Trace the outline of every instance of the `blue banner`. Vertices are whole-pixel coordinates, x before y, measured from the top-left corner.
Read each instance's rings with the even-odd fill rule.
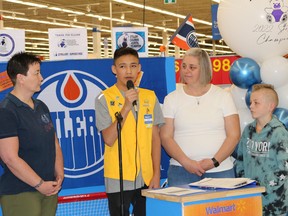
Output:
[[[35,97],[45,102],[50,110],[52,118],[63,153],[65,172],[65,179],[63,184],[63,188],[77,188],[104,185],[103,170],[103,162],[104,144],[101,135],[96,129],[95,110],[94,106],[96,96],[103,90],[113,85],[117,81],[111,70],[113,59],[100,59],[98,60],[77,60],[55,61],[43,62],[41,66],[41,73],[44,79],[39,93],[35,94]],[[164,97],[171,91],[175,90],[175,73],[174,58],[166,58],[156,57],[154,58],[141,58],[140,61],[144,73],[139,87],[141,87],[154,90],[160,102],[163,103]],[[169,158],[162,150],[161,173],[161,178],[166,178]],[[2,99],[12,88],[0,92],[0,99]],[[0,72],[6,71],[6,63],[0,63]]]
[[[216,4],[214,4],[211,6],[212,20],[212,36],[213,40],[218,40],[222,39],[222,37],[219,31],[217,18],[218,6],[220,5]]]

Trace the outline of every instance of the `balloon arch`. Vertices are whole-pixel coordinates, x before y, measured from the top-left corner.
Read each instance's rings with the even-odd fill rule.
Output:
[[[288,0],[220,0],[218,11],[218,26],[221,34],[227,45],[236,53],[242,57],[234,62],[231,67],[230,73],[230,77],[233,84],[229,89],[234,99],[239,113],[242,131],[248,123],[253,121],[249,111],[251,89],[253,84],[262,83],[272,84],[277,92],[279,99],[279,104],[274,113],[288,128],[288,60],[282,56],[287,55],[288,49]]]

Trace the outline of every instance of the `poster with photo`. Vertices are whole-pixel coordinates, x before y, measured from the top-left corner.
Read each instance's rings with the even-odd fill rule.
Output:
[[[148,28],[146,27],[115,27],[113,28],[112,29],[112,48],[113,54],[116,49],[123,47],[130,47],[138,51],[139,57],[148,57]]]
[[[48,30],[49,34],[49,52],[50,60],[57,60],[78,59],[87,59],[88,57],[87,34],[87,29],[83,28],[54,28]]]
[[[25,51],[25,31],[23,30],[12,30],[5,29],[7,30],[0,30],[0,61],[7,61],[15,54],[22,51]]]

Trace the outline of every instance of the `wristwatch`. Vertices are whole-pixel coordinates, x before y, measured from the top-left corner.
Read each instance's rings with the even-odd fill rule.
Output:
[[[218,161],[213,157],[212,159],[214,166],[214,167],[218,167],[220,165]]]

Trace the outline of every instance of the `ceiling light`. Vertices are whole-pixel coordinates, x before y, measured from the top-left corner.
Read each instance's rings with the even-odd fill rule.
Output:
[[[76,15],[73,20],[73,22],[77,22],[78,21]]]
[[[156,8],[148,6],[145,6],[145,11],[146,10],[152,11],[158,13],[164,14],[176,17],[184,19],[186,18],[186,16],[179,14]],[[143,9],[144,7],[142,4],[140,4],[123,0],[114,0],[112,1],[116,2],[132,6]],[[202,20],[195,18],[193,18],[193,21],[196,22],[201,23],[203,24],[212,26],[212,23],[207,21]]]
[[[126,14],[122,13],[120,18],[123,20],[125,19],[125,15]]]
[[[25,13],[17,12],[9,10],[0,10],[0,12],[6,13],[13,14],[16,16],[17,15],[25,15]]]
[[[91,12],[91,5],[87,5],[86,8],[86,10],[88,13]]]
[[[47,5],[39,4],[31,2],[27,2],[19,0],[5,0],[5,1],[13,3],[21,4],[30,6],[34,7],[45,8],[49,7]]]

